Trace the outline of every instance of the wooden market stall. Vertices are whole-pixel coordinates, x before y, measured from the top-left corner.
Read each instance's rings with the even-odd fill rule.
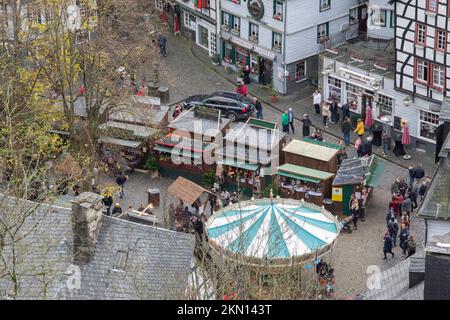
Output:
[[[223,137],[230,124],[230,119],[222,118],[220,110],[215,110],[197,106],[189,110],[184,111],[167,126],[168,130],[168,134],[156,141],[154,149],[158,154],[161,174],[170,177],[183,176],[197,182],[202,181],[202,175],[207,172],[216,170],[215,155],[215,149],[222,144],[222,139],[215,141],[219,137]]]
[[[338,168],[338,153],[344,147],[334,144],[322,142],[309,139],[300,140],[294,139],[283,148],[285,164],[286,163],[317,170],[332,173],[336,173]]]
[[[273,169],[278,166],[280,150],[285,138],[285,134],[280,131],[276,123],[253,118],[249,118],[245,123],[239,123],[225,136],[223,146],[217,150],[216,156],[218,167],[225,188],[230,191],[236,191],[238,188],[245,196],[260,195],[266,186],[271,182],[271,178],[275,173]]]
[[[279,184],[281,191],[281,196],[284,198],[289,198],[299,200],[303,199],[307,202],[313,203],[319,206],[322,206],[325,199],[331,198],[331,191],[332,179],[335,175],[332,173],[326,172],[290,164],[284,164],[278,168],[277,175],[279,178]]]
[[[350,203],[351,195],[354,194],[359,201],[361,207],[366,207],[374,188],[378,186],[379,181],[383,174],[384,168],[384,164],[373,155],[372,156],[360,158],[344,160],[337,173],[332,185],[332,190],[333,212],[340,214],[350,215]]]

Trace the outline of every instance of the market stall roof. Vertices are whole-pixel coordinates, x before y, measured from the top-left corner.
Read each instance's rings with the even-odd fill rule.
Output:
[[[289,164],[284,164],[278,168],[277,174],[280,175],[286,176],[297,179],[307,181],[318,183],[325,180],[331,179],[335,175],[332,173],[326,172],[313,169],[305,167]]]
[[[150,137],[159,131],[156,129],[145,126],[125,123],[113,121],[109,121],[99,126],[100,129],[104,129],[113,128],[120,129],[128,131],[133,135],[137,137],[145,138]]]
[[[124,147],[136,148],[140,146],[142,143],[143,142],[136,141],[126,140],[108,137],[103,136],[98,139],[98,142],[103,143],[107,143],[116,145]]]
[[[364,179],[366,175],[368,185],[373,187],[377,186],[377,184],[382,176],[383,172],[384,165],[378,162],[374,155],[367,158],[368,164],[365,169],[363,165],[363,161],[361,158],[349,159],[344,160],[339,168],[335,178],[332,184],[335,185],[352,185],[361,183]]]
[[[245,123],[239,123],[232,129],[228,132],[224,139],[227,141],[241,145],[267,150],[271,150],[278,145],[281,140],[287,135],[280,131],[276,123],[253,118],[249,118]]]
[[[217,164],[222,165],[224,165],[251,171],[255,171],[260,167],[256,164],[252,164],[238,161],[226,159],[224,160],[219,160],[217,163]]]
[[[206,111],[202,108],[196,106],[194,108],[187,110],[183,112],[171,122],[169,124],[167,127],[174,130],[179,130],[192,133],[197,134],[205,135],[210,137],[214,137],[226,127],[232,121],[221,117],[220,111],[215,113]]]
[[[302,139],[303,141],[321,146],[334,149],[340,150],[344,148],[344,146],[342,145],[332,143],[324,141],[320,141],[310,138],[306,138],[306,137]]]
[[[323,161],[329,161],[336,155],[339,150],[332,148],[300,140],[294,139],[285,147],[284,147],[283,151],[286,152],[318,160]]]
[[[175,156],[180,156],[189,158],[200,159],[202,158],[202,154],[201,152],[197,152],[190,150],[183,149],[158,145],[154,147],[154,151],[155,150],[160,152],[169,153]]]
[[[220,210],[208,220],[206,228],[209,241],[212,247],[221,252],[229,253],[233,256],[238,254],[248,258],[265,259],[270,259],[269,264],[277,263],[273,260],[281,259],[282,263],[290,263],[292,258],[306,259],[317,253],[322,253],[330,248],[337,238],[339,231],[338,221],[331,213],[313,204],[291,199],[256,199],[228,206]]]
[[[272,160],[277,157],[274,155],[269,155],[265,152],[259,151],[253,148],[247,149],[242,146],[228,146],[225,148],[220,148],[216,149],[216,157],[220,159],[224,158],[225,159],[235,159],[239,162],[251,163],[253,164],[266,165],[270,164]]]
[[[191,181],[187,179],[182,177],[178,177],[168,188],[168,193],[178,198],[184,202],[189,204],[193,204],[204,192],[210,194],[212,193],[202,187]]]

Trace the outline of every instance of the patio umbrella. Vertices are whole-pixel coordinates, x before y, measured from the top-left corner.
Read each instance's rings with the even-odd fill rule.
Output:
[[[175,19],[174,33],[175,35],[179,33],[180,29],[180,25],[179,16],[180,15],[176,14]]]
[[[366,111],[365,122],[365,126],[369,128],[371,128],[373,124],[373,123],[372,107],[367,105]]]
[[[407,123],[405,123],[403,130],[401,141],[402,145],[404,145],[405,147],[405,152],[406,150],[406,146],[409,145],[411,142],[411,138],[409,132],[409,128]],[[410,156],[408,155],[403,156],[406,158],[410,158]]]

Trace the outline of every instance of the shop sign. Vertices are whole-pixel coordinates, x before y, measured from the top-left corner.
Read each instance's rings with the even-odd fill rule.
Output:
[[[332,190],[332,201],[341,202],[342,202],[343,196],[343,189],[339,187],[333,187]]]
[[[262,18],[264,14],[264,6],[262,0],[249,0],[248,3],[247,7],[250,14],[255,20],[258,20]]]
[[[351,80],[362,84],[367,85],[373,86],[375,84],[376,80],[375,78],[358,73],[347,69],[341,68],[340,67],[341,72],[341,76],[349,80]]]
[[[245,48],[250,50],[254,47],[253,46],[252,44],[241,39],[233,36],[230,39],[232,42]]]
[[[272,60],[275,60],[276,56],[277,55],[269,50],[255,46],[254,45],[253,50],[256,54],[257,53],[262,56],[266,58],[268,58]]]

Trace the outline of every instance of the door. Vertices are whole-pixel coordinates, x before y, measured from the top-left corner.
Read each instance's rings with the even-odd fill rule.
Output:
[[[373,113],[373,96],[366,94],[365,93],[362,97],[361,114],[361,118],[365,123],[366,112],[367,106],[371,106]]]
[[[265,76],[266,84],[272,82],[273,72],[273,64],[271,60],[265,59],[264,58],[265,62]]]
[[[368,17],[367,6],[365,5],[358,8],[358,13],[359,27],[359,31],[365,33],[367,32],[367,19]]]

